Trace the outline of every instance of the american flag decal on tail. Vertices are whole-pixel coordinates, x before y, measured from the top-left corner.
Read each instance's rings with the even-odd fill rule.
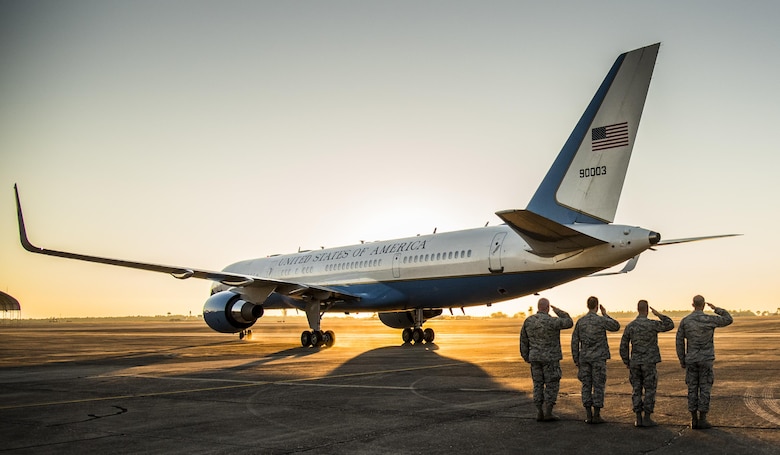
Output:
[[[629,135],[627,122],[623,122],[616,124],[593,128],[592,131],[592,150],[597,151],[620,147],[629,146]]]

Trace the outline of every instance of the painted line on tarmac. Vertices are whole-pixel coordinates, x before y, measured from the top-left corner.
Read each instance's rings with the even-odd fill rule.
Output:
[[[242,388],[249,387],[255,387],[259,385],[263,385],[268,383],[254,382],[256,383],[248,383],[202,388],[181,390],[161,392],[156,392],[136,394],[99,397],[71,400],[24,404],[0,406],[0,410],[19,409],[36,407],[53,406],[69,404],[75,404],[113,400],[119,400],[139,398],[176,395],[190,393]]]
[[[515,401],[516,397],[486,400],[478,401],[467,403],[456,403],[432,397],[427,395],[417,387],[417,384],[426,378],[420,378],[411,385],[412,393],[419,398],[453,408],[462,409],[478,410],[487,407],[491,407],[497,404],[502,404]],[[488,391],[484,389],[477,389],[481,392]],[[504,392],[507,390],[493,390],[496,391]],[[461,388],[460,391],[464,391],[469,390]]]
[[[412,391],[413,389],[408,386],[384,386],[374,385],[376,386],[368,385],[346,384],[328,384],[306,383],[277,382],[272,385],[290,386],[311,387],[336,388],[365,389],[390,390],[395,390]]]
[[[356,377],[407,372],[418,371],[461,366],[465,364],[464,362],[451,362],[442,364],[423,366],[391,369],[363,372],[347,373],[335,375],[328,375],[304,378],[275,381],[270,383],[277,385],[281,385],[290,384],[328,379],[335,379]],[[474,362],[468,362],[469,365],[475,365],[503,361],[510,359],[515,360],[517,359],[506,357],[504,358],[490,359]]]
[[[217,378],[174,376],[159,376],[148,374],[105,374],[107,375],[87,376],[86,379],[111,378],[129,378],[152,379],[165,380],[186,381],[209,382],[221,382],[252,385],[264,385],[270,383],[270,381],[241,380]]]
[[[230,385],[170,391],[88,398],[81,399],[34,403],[0,406],[0,410],[15,409],[85,403],[103,401],[178,395],[192,393],[253,387],[268,385],[301,385],[305,383],[327,379],[335,379],[417,371],[461,366],[464,362],[452,362],[443,364],[393,369],[319,376],[304,378],[275,381],[254,381],[213,378],[174,377],[144,375],[131,375],[127,374],[111,375],[100,375],[100,377],[135,377],[147,379],[189,380],[194,381],[225,382],[238,383]],[[391,388],[393,386],[369,386],[329,384],[319,384],[320,387]],[[469,362],[473,365],[489,363],[507,360],[508,358],[490,359],[477,362]],[[399,387],[400,390],[410,390],[409,387]],[[414,392],[414,385],[411,389]]]

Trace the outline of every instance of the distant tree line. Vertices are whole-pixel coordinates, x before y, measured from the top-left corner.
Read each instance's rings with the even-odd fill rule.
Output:
[[[780,307],[776,312],[772,313],[767,311],[755,311],[739,309],[737,310],[729,310],[731,317],[746,317],[769,316],[780,316]],[[491,314],[488,318],[497,319],[507,319],[511,318],[518,319],[523,319],[529,314],[534,314],[533,308],[529,308],[529,312],[520,312],[516,313],[510,317],[510,316],[503,312],[496,312]],[[663,314],[675,318],[681,318],[691,313],[691,310],[658,310]],[[608,311],[609,315],[615,318],[632,318],[638,314],[634,311]],[[582,316],[586,313],[583,313],[572,317],[577,318]]]
[[[732,317],[776,316],[780,314],[774,313],[746,310],[741,309],[735,310],[728,309],[729,313]],[[677,318],[681,318],[691,313],[691,310],[659,310],[659,312],[670,317]],[[637,313],[634,311],[608,311],[609,315],[615,318],[630,318],[635,317]],[[705,312],[712,312],[708,308]]]

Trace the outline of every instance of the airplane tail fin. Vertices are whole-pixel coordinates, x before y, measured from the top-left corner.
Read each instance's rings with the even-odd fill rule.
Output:
[[[605,224],[613,222],[623,185],[660,43],[620,54],[574,129],[527,207],[528,210],[562,224],[583,223]]]

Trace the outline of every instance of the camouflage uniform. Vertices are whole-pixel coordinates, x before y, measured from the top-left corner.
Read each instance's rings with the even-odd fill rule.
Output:
[[[558,317],[554,318],[543,312],[539,312],[527,318],[522,327],[520,337],[520,352],[523,360],[531,364],[531,372],[533,383],[533,400],[536,405],[541,406],[544,402],[554,405],[558,395],[561,376],[560,360],[562,359],[562,351],[560,341],[560,331],[573,327],[573,321],[567,312],[557,308],[552,308]]]
[[[620,326],[619,322],[606,315],[600,316],[594,312],[590,312],[577,321],[574,330],[571,341],[572,356],[575,363],[579,367],[578,378],[582,383],[582,404],[587,408],[593,407],[602,408],[604,404],[604,396],[606,380],[606,360],[611,357],[607,340],[606,331],[618,331]]]
[[[634,413],[641,412],[653,413],[657,383],[657,369],[656,365],[661,359],[658,343],[658,333],[668,331],[674,328],[673,320],[667,316],[658,313],[659,321],[649,319],[647,315],[641,314],[626,326],[620,344],[620,355],[623,363],[629,367],[629,379],[632,386],[632,403]],[[642,398],[644,388],[644,401]]]
[[[696,310],[681,320],[676,336],[676,348],[679,361],[686,369],[686,376],[685,380],[688,387],[688,410],[692,412],[697,411],[705,413],[709,411],[711,389],[714,381],[713,364],[715,358],[713,338],[715,328],[727,326],[734,321],[726,310],[719,308],[714,308],[715,315],[709,315],[700,310]]]

